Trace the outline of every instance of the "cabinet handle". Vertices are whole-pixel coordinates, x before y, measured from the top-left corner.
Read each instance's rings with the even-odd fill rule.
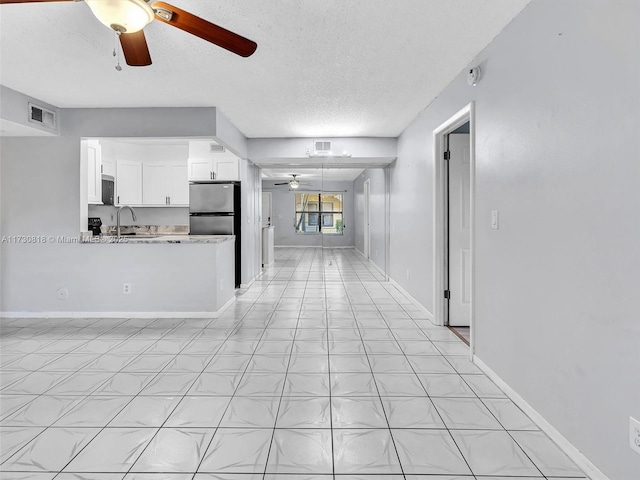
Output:
[[[168,198],[168,203],[170,206],[171,202],[170,196],[166,198]]]
[[[120,204],[119,196],[117,196],[117,204]]]
[[[213,172],[210,172],[210,179],[213,179]]]

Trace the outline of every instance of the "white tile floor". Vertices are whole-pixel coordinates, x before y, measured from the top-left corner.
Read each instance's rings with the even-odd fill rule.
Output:
[[[484,479],[582,478],[586,477],[501,391],[468,360],[468,349],[449,329],[433,326],[417,308],[350,249],[277,249],[276,264],[218,319],[39,320],[3,319],[1,333],[0,450],[0,477],[4,479],[181,480],[275,480]]]

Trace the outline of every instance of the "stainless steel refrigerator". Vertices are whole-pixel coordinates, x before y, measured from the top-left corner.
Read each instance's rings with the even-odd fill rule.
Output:
[[[240,287],[240,268],[241,262],[240,251],[240,182],[221,182],[209,181],[207,182],[190,182],[189,193],[190,235],[235,235],[236,269],[235,279],[236,287]]]

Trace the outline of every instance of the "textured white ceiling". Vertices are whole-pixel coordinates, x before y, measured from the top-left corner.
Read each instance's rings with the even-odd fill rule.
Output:
[[[124,67],[120,73],[115,70],[114,33],[102,25],[82,1],[7,5],[0,6],[0,83],[59,107],[217,106],[247,137],[370,136],[397,136],[446,86],[485,47],[530,0],[174,0],[175,5],[258,42],[258,49],[252,57],[242,58],[188,34],[157,21],[144,28],[154,65],[147,67]]]

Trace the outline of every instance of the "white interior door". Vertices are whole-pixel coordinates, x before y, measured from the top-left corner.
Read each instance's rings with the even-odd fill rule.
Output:
[[[370,258],[370,194],[370,179],[367,179],[364,183],[364,226],[363,230],[364,234],[364,238],[363,253],[366,258]]]
[[[272,222],[272,196],[271,192],[262,192],[262,227],[271,226]]]
[[[470,169],[470,134],[449,134],[449,140],[450,159],[449,164],[448,200],[449,210],[448,234],[449,242],[448,256],[449,276],[449,326],[469,326],[471,314],[471,226]]]

